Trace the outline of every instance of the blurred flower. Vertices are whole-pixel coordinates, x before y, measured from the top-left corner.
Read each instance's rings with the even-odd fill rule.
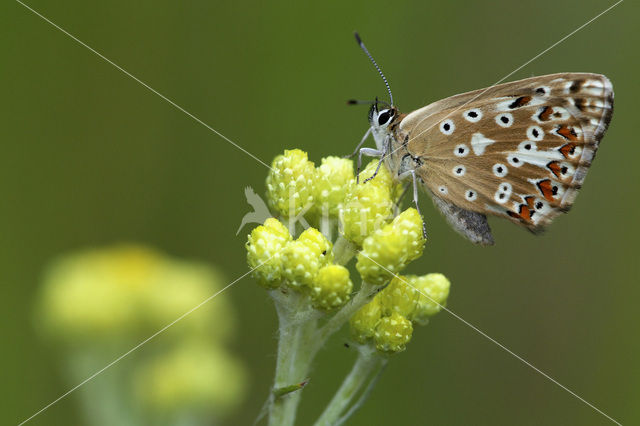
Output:
[[[221,416],[236,406],[244,393],[247,377],[243,365],[228,352],[224,345],[235,325],[234,313],[225,294],[219,294],[207,306],[192,310],[222,289],[224,281],[213,268],[202,263],[178,260],[146,247],[131,245],[89,250],[65,256],[52,263],[46,274],[36,312],[38,325],[46,336],[58,341],[65,352],[65,360],[69,362],[64,370],[73,384],[93,373],[138,342],[167,326],[184,314],[190,312],[180,325],[163,331],[162,344],[155,344],[151,359],[148,351],[137,351],[126,364],[111,373],[111,380],[103,380],[81,389],[83,409],[89,414],[91,424],[99,425],[122,424],[157,424],[156,415],[171,417],[165,424],[176,424],[178,416],[188,412],[192,425],[209,424],[208,418]],[[143,412],[134,408],[141,399],[149,410]],[[207,417],[191,416],[196,412]]]
[[[411,321],[421,324],[426,324],[429,317],[434,315],[439,312],[446,303],[449,294],[450,282],[443,274],[436,273],[433,273],[421,276],[407,276],[407,281],[419,294],[416,307],[414,311],[410,316]]]
[[[215,345],[208,344],[201,341],[191,340],[166,353],[159,355],[142,365],[136,373],[134,379],[137,398],[143,402],[147,408],[159,413],[176,413],[183,412],[212,413],[219,416],[238,406],[246,389],[246,372],[243,365],[229,355],[226,351]]]
[[[199,263],[174,260],[154,250],[139,246],[126,245],[112,248],[91,250],[66,256],[53,263],[46,273],[37,315],[40,328],[48,335],[58,339],[73,341],[94,341],[117,340],[122,341],[154,331],[164,326],[222,288],[220,276],[210,267]],[[193,312],[184,326],[218,336],[228,335],[235,322],[226,298],[220,297],[215,300],[215,309],[204,309]]]

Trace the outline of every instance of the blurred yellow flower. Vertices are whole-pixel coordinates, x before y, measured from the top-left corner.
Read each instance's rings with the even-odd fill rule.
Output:
[[[65,256],[52,264],[46,273],[37,315],[38,325],[48,335],[57,339],[73,341],[102,341],[114,339],[126,342],[128,338],[144,336],[166,325],[222,288],[222,280],[212,268],[204,264],[175,260],[150,248],[132,245],[124,245],[111,248],[90,250]],[[214,337],[228,335],[235,323],[228,301],[225,297],[216,297],[209,306],[195,311],[186,319],[179,332],[184,333],[184,326],[193,331],[204,331],[209,337],[213,333]]]
[[[181,345],[174,350],[161,355],[141,366],[134,378],[137,397],[144,403],[147,408],[160,413],[166,412],[195,411],[202,413],[213,413],[221,415],[236,407],[240,403],[246,388],[246,372],[243,366],[219,347],[199,341],[193,340]]]

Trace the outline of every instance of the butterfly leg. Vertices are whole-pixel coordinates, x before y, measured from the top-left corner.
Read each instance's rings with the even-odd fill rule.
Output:
[[[369,157],[375,157],[382,158],[384,155],[384,151],[380,151],[372,148],[361,148],[359,151],[358,159],[357,163],[356,182],[359,183],[359,175],[361,167],[362,157],[362,155],[365,155]]]
[[[402,191],[400,195],[397,199],[394,205],[394,216],[397,216],[400,212],[400,207],[402,200],[408,191],[409,185],[411,185],[411,183],[406,183],[404,186]]]
[[[344,158],[351,158],[358,154],[359,150],[371,133],[371,128],[369,128],[361,140],[359,144],[358,144],[353,152],[353,153],[343,157]]]
[[[426,226],[418,204],[418,183],[416,173],[416,171],[412,169],[405,172],[399,175],[398,178],[401,180],[409,176],[413,177],[412,178],[413,186],[413,200],[415,207],[417,211],[423,219],[423,235],[425,239],[427,239]]]

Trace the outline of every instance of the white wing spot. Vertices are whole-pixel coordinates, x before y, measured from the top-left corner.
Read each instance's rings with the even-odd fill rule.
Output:
[[[520,143],[518,147],[518,150],[522,152],[533,152],[537,150],[537,146],[535,142],[527,140]]]
[[[513,124],[513,118],[512,114],[508,113],[503,113],[496,116],[495,120],[497,124],[504,128],[509,127]]]
[[[509,155],[507,158],[508,162],[514,167],[521,167],[524,163],[522,160],[515,155]]]
[[[535,141],[539,141],[543,139],[544,137],[544,130],[539,126],[537,126],[533,125],[535,126],[530,126],[527,130],[527,135],[528,139]]]
[[[446,119],[440,123],[440,130],[443,134],[447,135],[451,135],[454,131],[455,130],[455,126],[454,122],[450,119]]]
[[[536,94],[542,96],[547,96],[551,93],[551,89],[547,86],[541,86],[537,88],[536,87],[535,92]]]
[[[448,194],[448,190],[446,186],[443,185],[439,187],[438,190],[441,194],[446,195]]]
[[[458,144],[454,149],[454,155],[458,157],[465,157],[469,152],[469,148],[464,144]]]
[[[453,174],[457,176],[464,176],[466,172],[466,167],[462,165],[456,165],[452,170]]]
[[[465,193],[465,198],[469,201],[475,201],[477,198],[477,194],[474,190],[468,189]]]
[[[512,188],[511,184],[505,182],[505,183],[500,184],[500,185],[494,196],[495,201],[501,204],[502,204],[508,201],[510,197],[512,192]]]
[[[473,150],[476,155],[482,155],[484,152],[486,147],[496,142],[494,140],[484,137],[484,135],[480,133],[473,133],[471,141],[471,145]]]
[[[467,111],[463,113],[463,115],[467,121],[472,122],[474,123],[479,121],[482,117],[482,112],[480,109],[476,108]]]
[[[498,163],[493,165],[493,172],[496,177],[504,177],[508,174],[508,170],[506,166],[502,164]]]

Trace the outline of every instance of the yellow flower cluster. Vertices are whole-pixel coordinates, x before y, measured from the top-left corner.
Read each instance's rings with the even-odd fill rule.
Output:
[[[298,149],[285,151],[274,159],[266,181],[268,203],[273,210],[284,218],[292,218],[307,211],[316,216],[324,213],[335,218],[341,210],[347,187],[354,177],[353,164],[351,160],[334,157],[327,157],[322,160],[320,167],[316,168],[313,162],[308,160],[307,153]]]
[[[381,167],[374,179],[365,182],[367,178],[373,176],[379,161],[371,161],[361,173],[359,185],[353,179],[349,184],[340,218],[344,237],[360,246],[366,237],[389,222],[392,218],[392,211],[397,198],[397,186],[386,167]]]
[[[223,288],[224,282],[214,269],[205,264],[174,259],[150,248],[134,245],[124,245],[111,248],[89,250],[65,256],[52,263],[46,274],[36,312],[37,323],[43,334],[63,347],[68,358],[91,355],[86,362],[73,364],[71,380],[75,382],[133,346],[200,305]],[[247,379],[244,367],[226,348],[226,341],[230,338],[235,326],[235,317],[227,297],[222,293],[209,303],[213,306],[193,311],[180,325],[166,330],[162,345],[150,356],[138,354],[131,379],[136,392],[126,386],[127,381],[104,382],[102,391],[118,394],[130,404],[133,397],[139,398],[152,412],[175,415],[179,412],[197,412],[221,415],[238,405],[244,393]]]
[[[248,237],[247,247],[247,260],[258,283],[268,289],[273,289],[284,286],[309,295],[314,306],[319,309],[329,310],[342,306],[349,300],[353,286],[347,269],[340,265],[333,265],[332,244],[324,235],[314,228],[308,228],[294,241],[283,224],[270,217],[265,224],[254,229]]]
[[[152,249],[133,245],[123,245],[118,247],[85,251],[65,256],[52,264],[47,271],[37,312],[39,324],[45,334],[58,340],[97,342],[111,339],[122,340],[146,336],[164,326],[222,288],[222,279],[214,269],[201,263],[183,261],[170,258]],[[215,299],[215,309],[202,310],[194,312],[184,326],[195,332],[204,332],[208,335],[229,336],[235,322],[228,299],[221,297]]]
[[[422,230],[422,219],[416,209],[409,208],[396,217],[391,223],[377,230],[363,241],[362,251],[358,254],[356,267],[364,281],[377,285],[382,285],[389,281],[393,275],[398,273],[406,267],[408,263],[418,258],[423,252],[425,241]]]
[[[391,221],[394,206],[398,199],[401,191],[401,185],[393,180],[386,167],[381,166],[375,178],[366,181],[369,177],[373,176],[378,166],[378,160],[371,161],[362,172],[360,184],[355,182],[353,161],[347,159],[330,156],[322,159],[320,166],[316,168],[313,162],[309,161],[307,153],[298,149],[285,151],[274,159],[266,181],[268,204],[277,215],[287,219],[294,218],[302,214],[312,222],[317,223],[320,217],[339,220],[344,237],[359,246],[368,235]]]
[[[402,351],[411,338],[414,324],[424,325],[428,322],[428,318],[439,312],[446,303],[449,292],[450,283],[444,275],[434,273],[421,276],[397,276],[367,304],[352,316],[350,320],[351,331],[354,339],[360,343],[365,343],[372,339],[378,351],[390,353]]]
[[[210,412],[219,415],[236,407],[241,400],[237,397],[246,391],[247,374],[242,364],[219,346],[198,340],[193,340],[173,348],[168,352],[155,355],[150,361],[142,365],[134,374],[134,388],[136,396],[148,410],[164,415],[168,412],[181,412],[185,413],[202,412]]]

